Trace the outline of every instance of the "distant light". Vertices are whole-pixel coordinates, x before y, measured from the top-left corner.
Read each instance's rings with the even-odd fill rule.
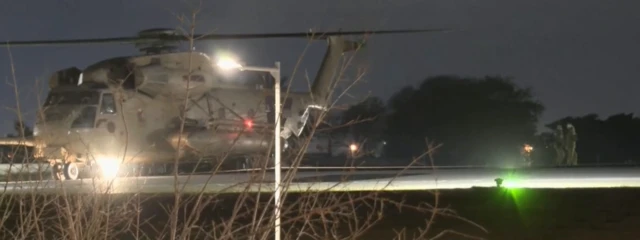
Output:
[[[533,151],[533,147],[531,145],[527,144],[525,144],[524,147],[524,151],[528,153],[528,152],[532,152]]]
[[[355,144],[351,144],[349,147],[352,152],[354,152],[358,150],[358,146]]]
[[[236,61],[232,59],[228,58],[224,58],[222,59],[221,59],[217,62],[217,66],[221,68],[226,70],[231,69],[241,69],[242,67],[242,65]]]
[[[245,126],[248,128],[252,128],[253,126],[253,121],[248,119],[244,121]]]

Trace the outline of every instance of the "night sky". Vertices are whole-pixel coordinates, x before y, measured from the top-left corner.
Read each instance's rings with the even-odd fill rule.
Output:
[[[620,112],[637,112],[640,67],[639,63],[640,21],[640,0],[538,0],[534,1],[512,0],[456,0],[436,1],[414,0],[325,0],[321,1],[299,0],[237,0],[213,1],[203,1],[197,25],[198,32],[235,33],[292,32],[314,30],[358,30],[416,28],[453,28],[459,31],[447,33],[375,36],[370,41],[367,49],[359,54],[357,64],[369,68],[365,81],[358,86],[352,97],[358,99],[369,93],[386,99],[402,86],[417,84],[429,75],[452,74],[475,76],[490,75],[511,75],[519,85],[533,87],[537,96],[546,106],[543,123],[569,115],[596,113],[605,116]],[[142,29],[187,27],[176,18],[176,14],[190,14],[190,5],[197,6],[198,1],[162,0],[60,0],[25,0],[21,1],[5,1],[0,9],[0,41],[45,39],[130,36]],[[22,47],[12,49],[16,67],[23,111],[31,118],[36,107],[36,79],[40,80],[40,91],[45,94],[49,74],[58,69],[74,66],[81,68],[105,58],[137,53],[131,45],[84,45],[60,47]],[[222,50],[233,52],[251,65],[268,65],[281,60],[284,70],[282,75],[290,75],[297,59],[307,45],[306,40],[252,40],[207,42],[197,45],[197,50],[213,54]],[[302,77],[305,71],[314,77],[326,45],[320,40],[312,45],[299,72],[294,78],[296,88],[306,88],[306,83]],[[0,100],[4,106],[15,107],[15,96],[10,86],[0,87]],[[3,109],[0,125],[0,133],[10,133],[15,113]],[[0,76],[10,79],[8,53],[4,48],[0,56]]]

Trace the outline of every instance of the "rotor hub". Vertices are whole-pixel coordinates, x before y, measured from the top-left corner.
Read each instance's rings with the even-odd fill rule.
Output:
[[[180,34],[178,34],[175,30],[171,29],[158,28],[154,29],[149,29],[141,31],[138,34],[140,41],[136,42],[135,45],[140,51],[147,55],[152,54],[158,54],[170,52],[175,52],[178,48]]]

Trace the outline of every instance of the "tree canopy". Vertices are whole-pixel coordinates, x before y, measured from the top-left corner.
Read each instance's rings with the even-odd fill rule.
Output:
[[[519,158],[520,148],[523,144],[533,140],[538,119],[544,109],[543,105],[534,99],[531,89],[517,87],[510,78],[495,76],[479,78],[452,76],[436,76],[425,79],[419,87],[406,87],[397,92],[389,101],[385,122],[385,138],[388,143],[386,153],[391,156],[400,157],[418,156],[426,150],[426,138],[437,144],[444,144],[438,150],[436,156],[439,165],[458,164],[477,164],[508,161]],[[368,115],[364,109],[367,104],[353,106],[344,116]],[[381,104],[375,103],[375,112],[385,112],[378,109]],[[364,127],[358,132],[367,132],[370,127]]]
[[[8,137],[29,137],[33,136],[33,131],[30,127],[26,125],[23,122],[16,120],[14,122],[14,128],[15,134],[8,134]],[[24,136],[23,134],[24,132]]]
[[[377,140],[381,138],[383,133],[384,127],[385,113],[386,109],[382,100],[376,97],[370,97],[357,104],[352,106],[342,114],[342,125],[347,127],[345,129],[358,141]]]

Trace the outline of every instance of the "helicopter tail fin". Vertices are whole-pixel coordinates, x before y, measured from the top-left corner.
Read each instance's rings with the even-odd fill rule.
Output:
[[[311,104],[307,107],[302,115],[298,116],[291,116],[285,121],[284,128],[280,135],[287,140],[292,134],[294,134],[299,137],[308,122],[308,118],[310,117],[310,110],[315,109],[323,111],[327,111],[329,107],[328,102],[331,96],[332,88],[337,74],[340,70],[339,67],[344,53],[356,50],[362,47],[363,43],[347,40],[340,36],[327,36],[328,46],[325,55],[311,88]]]
[[[328,46],[325,55],[311,88],[311,96],[312,100],[316,106],[325,109],[329,106],[326,105],[330,98],[331,90],[337,74],[340,70],[339,68],[342,57],[344,53],[359,49],[362,45],[360,42],[350,41],[341,36],[327,36]]]

